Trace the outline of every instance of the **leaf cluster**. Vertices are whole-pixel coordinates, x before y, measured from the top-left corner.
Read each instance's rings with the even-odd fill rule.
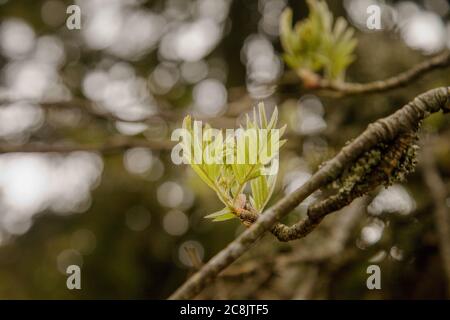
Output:
[[[217,195],[220,201],[226,206],[221,210],[205,217],[216,221],[223,221],[239,216],[240,211],[249,207],[259,213],[265,208],[274,190],[278,171],[268,174],[271,168],[278,168],[278,160],[279,150],[287,140],[280,140],[285,131],[286,125],[279,129],[275,128],[278,121],[278,110],[275,109],[269,120],[264,109],[264,103],[259,103],[258,112],[254,108],[252,120],[247,114],[245,128],[241,126],[234,134],[224,136],[222,130],[212,129],[207,123],[203,128],[203,139],[191,139],[192,144],[183,146],[183,156],[189,159],[195,159],[195,148],[197,148],[197,154],[201,154],[204,159],[208,158],[214,160],[209,162],[203,161],[189,161],[190,166],[196,173]],[[191,136],[195,134],[191,117],[187,116],[183,122],[183,127]],[[244,192],[250,184],[248,198]],[[254,156],[257,161],[248,161]],[[245,161],[236,161],[239,159],[245,159]],[[256,148],[254,144],[255,140],[257,144]],[[256,149],[257,155],[253,154]],[[215,131],[215,135],[210,134]]]
[[[325,78],[331,80],[343,80],[347,68],[355,59],[353,53],[358,42],[354,37],[354,29],[348,26],[347,20],[339,16],[334,23],[334,18],[325,1],[321,0],[307,0],[309,11],[309,15],[305,20],[297,22],[293,28],[292,23],[292,9],[286,8],[282,14],[280,20],[280,38],[284,53],[283,57],[286,63],[292,68],[298,72],[309,71],[316,73],[323,73]]]

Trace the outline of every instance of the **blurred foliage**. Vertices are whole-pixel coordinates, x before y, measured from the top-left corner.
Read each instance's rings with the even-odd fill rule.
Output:
[[[292,29],[292,9],[286,8],[281,16],[280,25],[280,38],[284,51],[284,59],[289,66],[300,73],[306,71],[323,72],[326,79],[333,80],[343,80],[347,67],[355,60],[354,52],[357,42],[354,36],[354,32],[353,28],[349,27],[347,22],[344,18],[340,17],[333,23],[334,18],[325,1],[321,1],[308,0],[309,14],[307,19],[297,22]]]

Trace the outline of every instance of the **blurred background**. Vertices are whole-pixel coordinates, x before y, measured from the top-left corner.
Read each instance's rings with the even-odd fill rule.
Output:
[[[237,219],[214,224],[202,217],[222,208],[218,199],[187,166],[172,164],[170,135],[186,113],[208,121],[217,128],[234,128],[258,101],[264,101],[268,112],[279,106],[281,124],[287,123],[289,142],[281,153],[281,170],[271,204],[304,183],[323,161],[334,155],[348,140],[358,135],[372,121],[388,115],[425,90],[450,84],[450,69],[437,70],[403,88],[389,92],[342,98],[316,95],[302,88],[299,82],[283,82],[288,71],[280,56],[278,19],[285,6],[293,7],[295,20],[307,17],[307,5],[302,1],[270,0],[171,0],[163,1],[127,0],[30,1],[22,0],[0,0],[0,299],[82,299],[111,298],[164,299],[190,275],[195,267],[185,248],[194,248],[201,261],[206,261],[244,230]],[[203,298],[344,299],[449,298],[450,278],[446,278],[435,209],[450,210],[450,196],[436,198],[425,178],[428,172],[420,167],[405,183],[379,189],[328,219],[313,234],[300,241],[280,243],[269,234],[198,297]],[[445,0],[402,1],[348,0],[327,2],[335,16],[344,16],[356,30],[358,41],[357,58],[348,71],[347,81],[364,82],[390,77],[450,47],[450,3]],[[425,121],[423,133],[430,142],[427,154],[433,158],[438,176],[448,194],[450,183],[450,119],[438,113]],[[367,7],[374,3],[382,8],[382,30],[366,29]],[[80,265],[82,290],[66,289],[66,267],[72,264]],[[367,268],[370,264],[381,266],[382,290],[367,290]],[[74,4],[81,8],[81,30],[66,28],[67,6]],[[314,202],[315,194],[288,216],[285,222],[292,223],[305,213],[306,203]]]

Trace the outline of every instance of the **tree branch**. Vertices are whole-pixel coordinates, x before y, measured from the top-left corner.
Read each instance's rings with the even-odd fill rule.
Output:
[[[450,299],[450,212],[446,204],[446,199],[448,195],[446,185],[442,180],[436,166],[431,148],[427,142],[422,158],[422,172],[424,181],[430,192],[430,196],[433,202],[435,208],[434,212],[435,218],[435,226],[437,230],[437,234],[439,239],[439,248],[443,264],[443,268],[447,279],[447,294]]]
[[[104,153],[114,152],[136,147],[142,147],[157,150],[169,150],[173,147],[173,143],[169,141],[157,141],[130,139],[113,139],[102,144],[86,144],[82,145],[70,144],[53,144],[31,143],[20,145],[0,144],[0,154],[5,153],[46,153],[50,152],[65,153],[77,151],[94,151]]]
[[[158,113],[149,115],[134,119],[123,118],[110,111],[104,110],[99,110],[95,107],[95,103],[89,100],[81,98],[74,98],[70,100],[56,101],[49,102],[29,99],[22,99],[18,98],[14,99],[0,96],[0,105],[13,104],[11,103],[23,102],[38,105],[46,111],[79,110],[93,118],[104,121],[132,123],[142,123],[150,126],[163,120],[172,122],[181,121],[184,117],[186,113],[167,110],[163,108],[158,108]],[[230,114],[211,118],[212,117],[195,117],[199,120],[206,120],[212,124],[217,126],[221,126],[225,127],[230,126],[234,127],[236,123],[236,119],[238,110],[242,111],[244,103],[248,102],[248,96],[244,96],[244,97],[233,102],[229,103]]]
[[[313,85],[314,89],[330,91],[336,92],[340,95],[352,95],[366,93],[382,92],[405,86],[421,77],[427,73],[436,69],[450,65],[450,51],[446,51],[416,65],[410,69],[395,76],[382,80],[375,81],[367,83],[353,83],[327,80],[318,78]],[[293,80],[292,74],[285,77],[285,83],[291,83]]]
[[[276,222],[289,213],[300,203],[316,190],[331,182],[341,174],[347,163],[352,163],[363,153],[369,150],[378,143],[385,141],[392,141],[399,133],[408,132],[415,129],[420,121],[430,114],[439,111],[450,112],[450,87],[441,87],[427,92],[421,95],[390,116],[379,120],[372,124],[357,138],[345,147],[332,159],[324,164],[306,183],[289,195],[281,199],[273,206],[260,215],[256,221],[236,239],[215,256],[168,298],[171,299],[188,299],[194,297],[224,269],[248,250],[250,246],[260,238],[267,231],[277,227]],[[323,217],[309,216],[296,224],[294,229],[297,238],[307,235],[318,225]],[[286,237],[290,238],[291,232],[287,231]]]

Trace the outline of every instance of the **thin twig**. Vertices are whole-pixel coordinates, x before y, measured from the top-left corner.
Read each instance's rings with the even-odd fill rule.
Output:
[[[320,89],[331,90],[337,91],[343,94],[349,95],[350,94],[359,94],[373,92],[381,92],[404,86],[413,81],[419,78],[428,72],[436,69],[440,67],[448,66],[450,63],[450,52],[447,51],[443,53],[423,62],[418,64],[410,69],[397,75],[384,80],[375,81],[363,84],[357,83],[346,83],[332,82],[323,80],[320,85]]]
[[[273,206],[260,215],[256,221],[236,239],[216,255],[169,297],[169,299],[190,299],[196,295],[224,269],[249,249],[251,245],[255,242],[266,232],[272,229],[279,220],[290,212],[307,197],[315,191],[332,181],[341,173],[347,163],[352,162],[364,152],[369,150],[379,142],[391,140],[401,132],[407,132],[417,127],[418,123],[431,113],[441,111],[450,112],[450,87],[441,87],[424,93],[387,118],[381,119],[369,125],[365,132],[345,147],[331,160],[326,163],[302,186],[289,195],[281,199]],[[296,236],[305,236],[314,229],[323,217],[308,217],[298,223],[295,228]]]
[[[450,51],[446,51],[418,64],[407,70],[395,76],[382,80],[375,81],[367,83],[351,83],[347,82],[331,81],[324,79],[319,79],[317,83],[314,85],[314,89],[334,92],[341,96],[344,95],[350,95],[368,93],[382,92],[405,86],[421,77],[427,73],[441,67],[445,67],[450,65]],[[294,77],[289,73],[284,80],[284,84],[292,83]]]
[[[74,98],[70,100],[56,101],[49,102],[30,99],[12,98],[4,97],[0,96],[0,105],[7,105],[20,102],[38,105],[46,111],[80,110],[81,111],[95,119],[106,121],[145,124],[150,126],[162,121],[167,121],[174,122],[182,120],[186,116],[184,112],[171,111],[159,108],[157,113],[148,115],[133,119],[121,117],[114,113],[106,110],[99,110],[92,101],[81,98]],[[228,105],[233,111],[229,115],[225,115],[214,117],[196,117],[197,120],[206,120],[212,124],[212,125],[226,127],[235,127],[238,107],[240,105],[242,110],[243,103],[248,101],[242,98],[237,101],[232,102]]]

